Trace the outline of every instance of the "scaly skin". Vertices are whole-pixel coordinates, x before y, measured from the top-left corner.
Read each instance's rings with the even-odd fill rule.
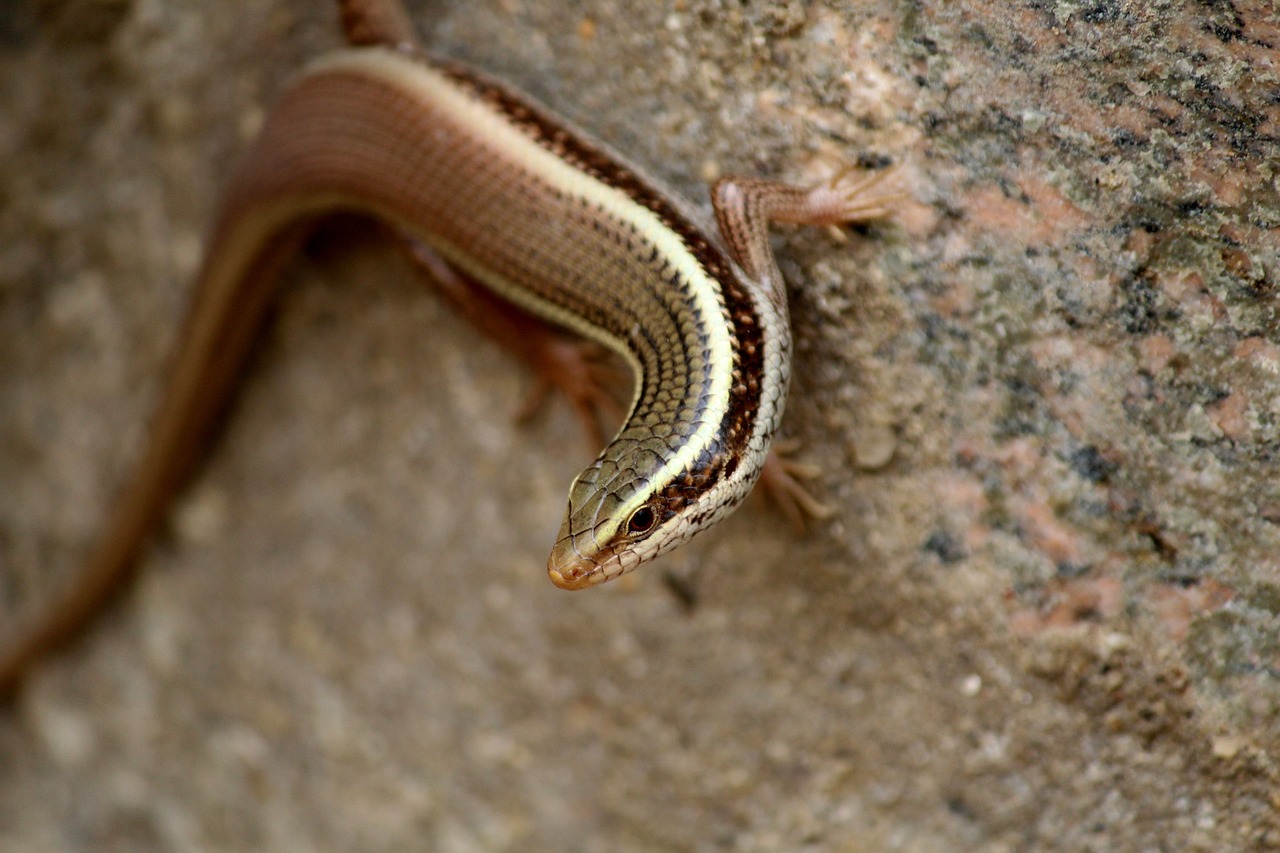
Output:
[[[620,352],[637,374],[635,397],[621,429],[572,485],[566,517],[548,563],[549,576],[560,588],[579,589],[611,579],[683,543],[734,510],[759,478],[782,415],[790,374],[791,341],[783,284],[768,243],[770,220],[823,224],[880,217],[889,198],[848,175],[809,191],[753,179],[722,179],[712,191],[718,230],[660,184],[527,99],[473,71],[427,58],[414,43],[406,14],[393,0],[346,0],[340,4],[351,47],[316,63],[284,92],[224,193],[199,275],[184,333],[144,457],[97,549],[60,597],[0,628],[0,688],[12,687],[32,661],[76,632],[127,575],[143,542],[199,459],[236,384],[278,285],[275,273],[318,219],[341,210],[370,215],[422,245],[456,272],[523,310]]]

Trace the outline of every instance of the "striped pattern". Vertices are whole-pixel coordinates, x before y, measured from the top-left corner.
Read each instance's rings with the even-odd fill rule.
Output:
[[[638,373],[637,391],[625,425],[571,488],[568,512],[549,562],[550,576],[561,586],[574,589],[612,578],[682,543],[736,506],[755,482],[780,415],[787,381],[788,328],[780,300],[767,298],[773,285],[750,281],[710,233],[654,182],[504,88],[457,66],[438,66],[396,50],[374,49],[343,52],[314,65],[277,107],[237,185],[245,193],[228,220],[292,219],[308,200],[377,214],[433,247],[453,265],[520,307],[604,343],[624,356]],[[630,518],[646,506],[656,519],[640,536],[627,529]],[[260,216],[258,208],[285,211],[282,217]]]
[[[0,628],[0,692],[12,687],[32,660],[76,632],[127,575],[146,536],[194,468],[235,386],[278,285],[276,273],[318,218],[336,211],[364,212],[433,247],[457,268],[518,306],[616,349],[637,371],[637,391],[624,427],[571,487],[568,511],[547,566],[552,581],[565,588],[585,588],[618,575],[680,544],[736,507],[758,478],[786,398],[790,342],[781,287],[761,220],[750,205],[717,205],[727,245],[655,182],[531,103],[482,77],[453,65],[432,63],[403,42],[408,25],[391,13],[371,18],[365,3],[353,3],[348,28],[353,40],[396,44],[349,49],[314,65],[285,92],[229,183],[203,262],[178,352],[144,457],[118,503],[102,540],[68,586]]]

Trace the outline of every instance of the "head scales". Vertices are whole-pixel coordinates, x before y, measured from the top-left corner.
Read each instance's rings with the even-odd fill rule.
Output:
[[[580,589],[611,580],[675,548],[724,517],[739,505],[758,477],[758,465],[742,466],[726,452],[723,442],[713,439],[688,466],[664,466],[666,442],[651,436],[641,440],[628,437],[626,429],[571,486],[568,510],[548,562],[549,576],[559,588]]]

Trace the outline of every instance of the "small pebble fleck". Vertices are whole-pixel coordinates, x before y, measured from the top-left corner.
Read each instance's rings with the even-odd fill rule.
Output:
[[[856,465],[863,470],[877,470],[886,466],[892,459],[896,450],[897,439],[892,429],[884,425],[872,425],[855,429],[852,440],[852,453]]]
[[[1235,757],[1241,750],[1244,746],[1244,742],[1241,738],[1232,736],[1218,736],[1213,739],[1211,746],[1213,757],[1223,760],[1229,760]]]
[[[49,754],[58,766],[64,768],[83,767],[96,750],[97,740],[94,730],[87,715],[71,709],[52,707],[41,707],[35,716],[36,728]]]
[[[173,525],[181,540],[195,544],[207,544],[219,538],[228,523],[229,508],[227,495],[222,490],[212,487],[202,487],[196,489],[191,495],[177,505],[173,518]]]
[[[266,113],[262,108],[254,106],[245,110],[240,117],[237,128],[238,134],[243,141],[247,142],[255,138],[265,123]]]

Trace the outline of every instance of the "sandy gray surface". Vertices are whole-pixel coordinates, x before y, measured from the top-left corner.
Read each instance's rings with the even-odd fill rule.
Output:
[[[0,720],[0,849],[7,851],[284,850],[1207,851],[1280,849],[1280,556],[1280,326],[1279,19],[1270,2],[923,3],[545,2],[414,3],[426,39],[531,90],[700,200],[704,179],[728,171],[812,179],[838,159],[901,162],[913,196],[894,222],[848,236],[786,230],[776,244],[791,284],[799,353],[788,430],[818,462],[837,517],[799,537],[757,501],[667,562],[587,594],[557,592],[542,570],[570,479],[589,455],[565,406],[552,406],[528,427],[510,422],[530,378],[445,311],[376,231],[348,223],[326,229],[292,269],[279,314],[224,436],[147,555],[139,580],[76,647],[45,665]],[[291,72],[339,42],[328,4],[288,0],[81,0],[64,4],[17,0],[0,5],[0,586],[9,601],[72,570],[138,451],[221,178]]]

